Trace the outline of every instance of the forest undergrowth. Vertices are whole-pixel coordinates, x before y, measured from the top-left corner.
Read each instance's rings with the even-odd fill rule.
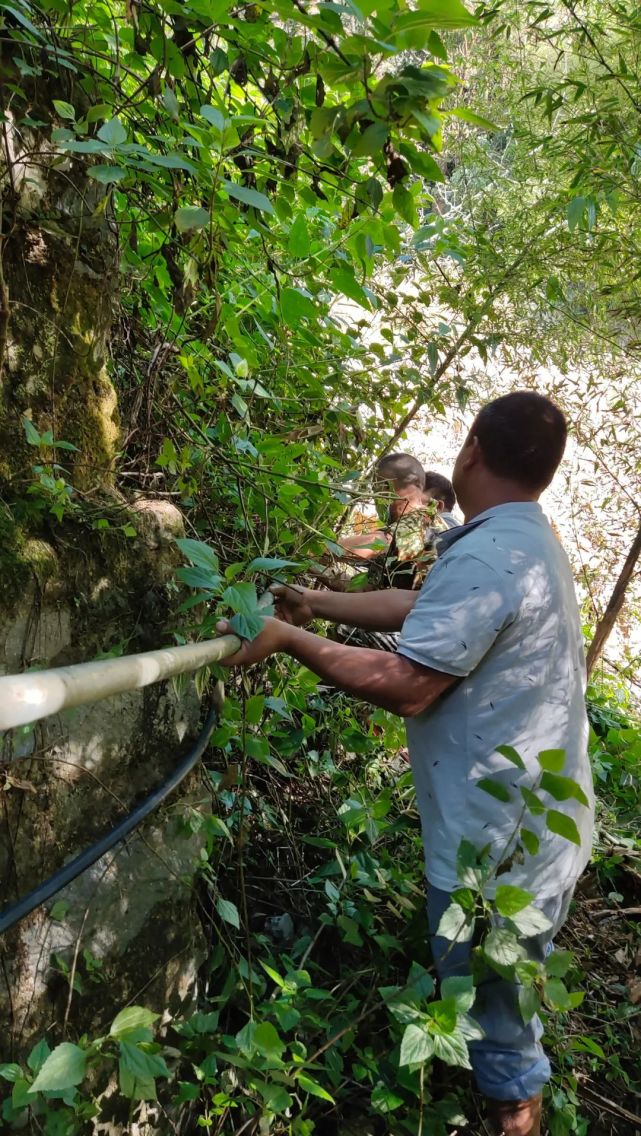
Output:
[[[201,974],[197,1010],[181,1019],[161,1021],[141,1005],[122,1009],[111,1025],[96,1023],[96,1035],[68,1047],[84,1054],[82,1072],[66,1090],[31,1092],[51,1052],[43,1040],[32,1052],[26,1070],[14,1065],[0,1068],[12,1091],[2,1108],[9,1127],[63,1136],[81,1133],[104,1108],[121,1107],[123,1123],[154,1116],[162,1131],[319,1136],[486,1133],[482,1110],[466,1070],[465,1013],[471,1004],[469,988],[435,992],[426,933],[422,847],[410,770],[403,753],[402,723],[386,712],[362,707],[297,666],[274,662],[265,681],[245,676],[231,687],[202,772],[201,799],[180,814],[186,835],[201,836],[201,869],[195,897],[209,948]],[[590,689],[591,753],[599,795],[597,840],[591,867],[582,880],[545,985],[552,984],[543,1014],[555,1072],[547,1100],[550,1136],[632,1136],[639,1131],[641,1092],[637,1055],[641,1033],[641,986],[635,977],[641,957],[641,841],[637,804],[641,729],[621,689],[604,680]],[[416,1011],[429,1015],[434,1049],[419,1064],[408,1060],[406,1029]],[[78,965],[75,998],[94,980],[91,957]],[[113,1098],[116,1061],[121,1099]]]

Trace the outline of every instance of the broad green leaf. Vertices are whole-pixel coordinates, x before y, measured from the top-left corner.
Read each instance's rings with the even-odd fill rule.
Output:
[[[266,1022],[257,1025],[255,1030],[253,1039],[256,1050],[265,1057],[280,1059],[286,1047],[272,1023]]]
[[[583,790],[573,779],[545,771],[542,776],[540,783],[541,789],[547,792],[557,801],[564,801],[570,799],[575,799],[585,806],[589,807],[589,801]]]
[[[352,148],[352,156],[355,157],[379,155],[382,151],[384,145],[389,133],[389,128],[387,122],[375,122],[368,126],[356,141]]]
[[[538,992],[534,986],[521,986],[518,993],[519,1003],[519,1007],[523,1021],[526,1025],[534,1016],[538,1014],[541,1007],[541,998]]]
[[[546,807],[536,793],[526,787],[520,787],[520,792],[524,802],[533,816],[544,815]]]
[[[281,292],[280,301],[283,317],[288,326],[295,329],[302,318],[315,319],[318,313],[317,307],[313,300],[298,289],[293,287],[284,287]]]
[[[41,442],[41,436],[29,418],[25,416],[22,417],[22,422],[28,444],[36,446],[39,446]]]
[[[242,613],[237,613],[232,616],[229,622],[232,632],[241,638],[250,641],[256,638],[262,631],[264,627],[264,619],[262,615],[258,613],[246,615]]]
[[[52,1051],[45,1061],[29,1090],[30,1093],[67,1089],[81,1083],[85,1075],[87,1055],[85,1051],[76,1045],[68,1042],[63,1042]]]
[[[456,1029],[448,1033],[433,1034],[434,1055],[447,1064],[467,1069],[471,1069],[467,1044],[461,1030]]]
[[[160,1015],[140,1006],[132,1006],[121,1011],[113,1021],[110,1030],[110,1036],[120,1039],[126,1039],[128,1035],[141,1029],[149,1029]]]
[[[440,991],[443,1000],[453,1000],[459,1013],[464,1013],[470,1010],[474,1003],[476,994],[472,975],[449,976],[441,982]]]
[[[537,835],[526,827],[521,827],[519,834],[519,838],[523,845],[530,855],[537,855],[540,847],[540,841]]]
[[[496,124],[466,108],[458,107],[445,112],[462,120],[485,130],[495,132],[501,128]]]
[[[217,574],[219,570],[219,562],[218,557],[212,548],[206,543],[189,538],[176,539],[176,545],[183,554],[193,565],[207,569]]]
[[[127,141],[127,132],[119,118],[115,117],[102,124],[97,133],[98,138],[104,143],[111,147],[120,145]]]
[[[63,921],[69,910],[70,905],[68,901],[64,900],[57,900],[52,906],[49,912],[49,918],[55,921]]]
[[[567,950],[556,949],[546,958],[545,965],[546,974],[550,977],[564,977],[572,965],[574,957],[571,951]]]
[[[205,120],[222,134],[225,130],[226,120],[224,114],[217,108],[210,105],[204,105],[200,107],[200,113]]]
[[[285,568],[299,568],[301,563],[277,558],[257,557],[248,564],[247,571],[278,571]]]
[[[441,917],[436,934],[450,941],[462,942],[471,939],[474,928],[474,920],[456,903],[451,903]]]
[[[301,212],[297,214],[290,229],[288,238],[287,249],[289,254],[294,257],[301,258],[307,257],[310,252],[310,240],[306,222],[305,215]]]
[[[512,916],[530,905],[533,897],[530,893],[520,888],[509,885],[498,885],[496,889],[495,903],[498,913],[503,916]]]
[[[509,967],[515,964],[522,956],[523,952],[514,933],[506,928],[494,928],[482,942],[482,949],[485,956],[491,961],[502,967]]]
[[[430,20],[434,27],[444,29],[454,29],[473,26],[479,23],[477,19],[463,4],[460,0],[418,0],[417,11]]]
[[[581,840],[579,832],[575,822],[573,818],[559,811],[552,809],[548,809],[546,815],[546,823],[550,831],[579,846],[581,845]]]
[[[239,584],[231,585],[226,588],[222,595],[222,602],[228,604],[236,612],[245,615],[254,615],[258,608],[258,601],[255,584],[244,582]]]
[[[536,936],[550,930],[553,925],[550,919],[541,911],[531,904],[510,916],[509,920],[511,925],[516,928],[520,936],[527,938]]]
[[[238,929],[240,928],[240,920],[237,906],[233,902],[220,897],[216,902],[216,909],[221,918],[226,922]]]
[[[177,231],[181,233],[193,230],[198,230],[207,226],[210,221],[210,215],[208,211],[202,207],[192,206],[185,206],[177,209],[174,214],[174,220]]]
[[[501,745],[496,747],[496,751],[503,756],[518,768],[522,770],[526,769],[525,763],[515,748],[508,745]]]
[[[34,1074],[38,1073],[51,1053],[50,1047],[45,1039],[41,1039],[32,1049],[27,1059],[27,1064],[29,1068]]]
[[[122,181],[127,175],[127,170],[121,166],[97,164],[88,168],[88,172],[89,176],[103,184],[110,184]]]
[[[73,121],[76,116],[75,108],[69,103],[62,100],[53,99],[53,105],[57,113],[61,118]]]
[[[177,569],[175,574],[177,579],[188,586],[204,590],[209,590],[213,591],[217,590],[221,582],[221,577],[207,569],[198,567],[182,567]]]
[[[399,1065],[416,1065],[421,1064],[431,1057],[434,1051],[434,1038],[424,1026],[417,1025],[412,1023],[406,1026],[401,1045]]]
[[[7,1063],[3,1064],[0,1064],[0,1077],[12,1083],[17,1081],[23,1075],[20,1065],[13,1063]]]
[[[240,202],[260,211],[270,214],[274,214],[274,210],[271,202],[264,194],[254,189],[225,180],[223,180],[222,185],[229,197],[236,199]]]
[[[303,1091],[318,1098],[326,1101],[332,1104],[336,1103],[329,1093],[316,1082],[304,1073],[296,1073],[296,1078],[297,1082]]]
[[[543,770],[554,773],[560,773],[565,763],[565,750],[561,749],[550,749],[539,752],[538,757],[539,763]]]
[[[477,787],[496,799],[503,803],[508,803],[512,799],[509,791],[506,786],[502,783],[490,778],[482,778],[477,783]]]
[[[259,1090],[267,1109],[271,1112],[278,1114],[286,1111],[293,1104],[293,1099],[282,1084],[266,1084],[261,1086]]]

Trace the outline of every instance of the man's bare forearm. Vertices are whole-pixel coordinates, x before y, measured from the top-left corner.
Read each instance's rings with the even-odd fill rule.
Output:
[[[419,713],[439,697],[455,680],[452,676],[433,671],[395,653],[338,644],[300,628],[288,626],[282,628],[283,643],[281,648],[324,680],[350,694],[398,715],[406,717]]]
[[[412,609],[418,596],[418,592],[400,589],[391,589],[358,593],[338,593],[322,591],[308,591],[306,595],[315,616],[336,623],[344,623],[367,630],[390,632],[400,631],[407,616]]]

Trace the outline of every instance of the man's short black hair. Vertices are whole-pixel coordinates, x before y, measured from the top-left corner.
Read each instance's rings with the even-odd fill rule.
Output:
[[[380,480],[388,480],[393,481],[401,487],[413,485],[423,490],[425,478],[425,473],[423,467],[419,461],[411,455],[399,452],[390,454],[380,459],[375,468],[375,479]]]
[[[528,490],[541,491],[549,485],[563,456],[567,437],[567,424],[562,411],[547,397],[531,391],[519,391],[498,398],[482,408],[471,429],[471,435],[477,437],[487,468],[496,476],[514,481]]]
[[[450,512],[456,506],[456,496],[451,481],[443,475],[433,471],[426,471],[425,476],[425,490],[431,493],[432,498],[443,502],[446,511]]]

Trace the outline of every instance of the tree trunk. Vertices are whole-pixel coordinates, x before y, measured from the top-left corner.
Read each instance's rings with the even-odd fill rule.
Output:
[[[589,676],[600,656],[617,619],[623,605],[627,588],[632,578],[641,553],[641,522],[620,573],[603,616],[598,622],[587,655],[587,670]]]

